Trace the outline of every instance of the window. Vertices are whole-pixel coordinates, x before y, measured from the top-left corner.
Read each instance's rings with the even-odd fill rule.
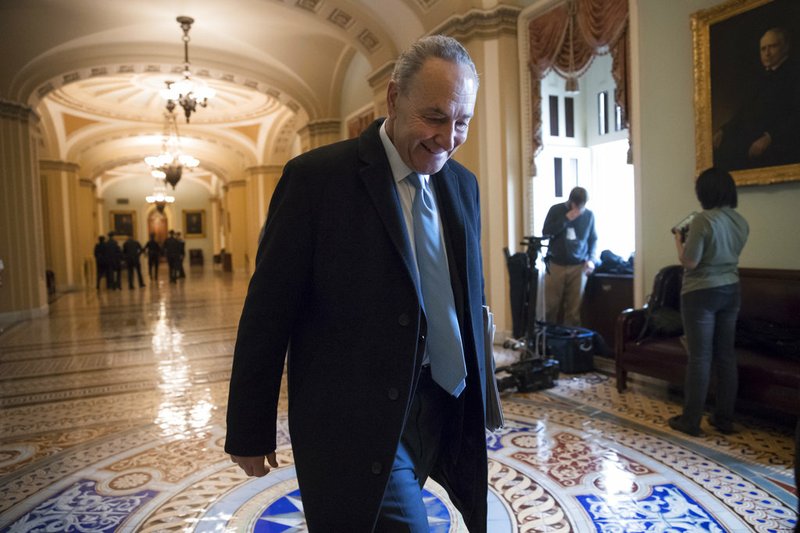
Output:
[[[623,129],[622,118],[622,109],[620,105],[615,104],[614,109],[614,123],[615,131],[620,131]]]
[[[565,97],[565,133],[566,137],[571,138],[575,138],[575,111],[574,98],[570,97]]]
[[[549,98],[549,111],[550,133],[551,136],[559,136],[559,101],[558,96],[552,94]]]
[[[604,135],[609,132],[609,128],[607,111],[608,107],[608,91],[603,91],[598,93],[597,103],[598,107],[597,113],[598,123],[598,131],[599,135]]]
[[[554,196],[557,198],[563,197],[563,159],[557,156],[554,160]]]

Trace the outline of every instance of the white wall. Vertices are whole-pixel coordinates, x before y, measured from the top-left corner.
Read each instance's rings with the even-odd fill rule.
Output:
[[[637,244],[636,303],[641,304],[646,293],[650,292],[655,274],[663,266],[677,263],[673,240],[668,228],[687,213],[699,207],[693,189],[695,165],[692,42],[690,19],[691,13],[719,4],[720,0],[686,0],[678,2],[655,0],[631,0],[633,110],[632,118],[637,207]],[[739,211],[750,222],[751,236],[740,260],[741,267],[800,269],[800,245],[794,232],[800,221],[800,183],[739,188]]]
[[[341,117],[347,117],[363,109],[364,106],[370,104],[373,98],[373,92],[367,81],[368,76],[372,73],[370,65],[364,56],[357,52],[353,57],[348,67],[343,81],[341,95]],[[346,124],[342,126],[346,132]]]

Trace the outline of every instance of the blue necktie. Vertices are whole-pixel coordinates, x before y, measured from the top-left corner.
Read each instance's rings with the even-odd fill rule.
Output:
[[[412,208],[415,247],[424,309],[428,327],[426,348],[430,361],[432,378],[443,388],[457,398],[464,389],[466,373],[463,351],[447,260],[439,229],[439,219],[433,196],[427,184],[423,182],[418,174],[412,173],[407,178],[416,190]]]

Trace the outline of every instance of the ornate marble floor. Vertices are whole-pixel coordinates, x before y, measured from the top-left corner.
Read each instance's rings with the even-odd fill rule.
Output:
[[[305,531],[285,418],[281,419],[279,459],[282,467],[265,478],[248,480],[223,454],[224,410],[236,326],[246,287],[246,276],[195,270],[178,285],[152,284],[144,289],[65,294],[52,304],[50,317],[13,325],[0,334],[0,531],[273,532]],[[507,427],[490,437],[490,532],[791,532],[797,519],[797,500],[791,468],[793,459],[792,429],[745,418],[740,434],[725,437],[706,425],[706,438],[690,438],[669,429],[665,423],[680,407],[656,387],[633,383],[633,389],[620,396],[607,374],[590,373],[559,378],[556,388],[533,393],[504,395]],[[426,485],[431,531],[465,531],[459,516],[437,485]]]

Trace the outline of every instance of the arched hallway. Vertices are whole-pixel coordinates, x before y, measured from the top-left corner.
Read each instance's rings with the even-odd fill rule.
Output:
[[[171,286],[165,278],[140,290],[68,292],[51,304],[50,316],[13,324],[0,335],[0,531],[151,531],[304,531],[284,410],[279,435],[279,469],[260,479],[246,479],[222,452],[228,379],[237,323],[247,285],[247,274],[195,267],[187,270],[188,277]],[[679,405],[659,388],[635,379],[632,390],[619,395],[610,376],[598,372],[560,377],[556,388],[533,393],[504,395],[507,428],[490,437],[490,532],[563,531],[676,531],[790,531],[797,516],[791,469],[793,449],[791,429],[745,418],[742,432],[727,438],[706,426],[707,437],[692,440],[667,428],[665,420],[679,411]],[[440,489],[430,484],[428,506],[433,531],[464,531],[458,516]]]

